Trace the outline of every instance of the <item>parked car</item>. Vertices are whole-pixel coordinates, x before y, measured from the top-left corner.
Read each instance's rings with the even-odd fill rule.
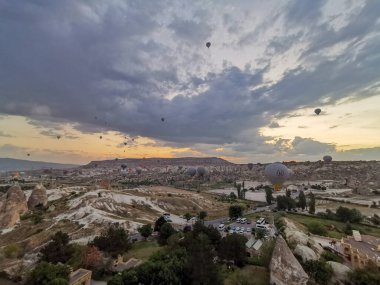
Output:
[[[251,228],[247,227],[246,230],[246,232],[250,233],[252,230]]]
[[[241,221],[241,218],[237,218],[236,221],[238,223],[242,222]]]
[[[240,222],[241,224],[245,224],[247,221],[247,219],[245,218],[241,218]]]
[[[235,231],[231,229],[230,231],[229,229],[229,234],[233,234],[234,232]]]
[[[242,227],[239,232],[241,234],[243,234],[245,231],[246,230]]]
[[[224,230],[225,226],[224,224],[220,224],[218,227],[218,228],[220,231]]]
[[[251,224],[251,221],[249,220],[247,220],[246,224]]]
[[[236,227],[235,230],[236,232],[240,231],[240,227]]]

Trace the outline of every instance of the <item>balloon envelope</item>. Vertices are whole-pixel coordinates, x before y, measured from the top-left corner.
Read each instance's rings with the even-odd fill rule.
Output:
[[[321,112],[321,109],[319,108],[315,109],[314,111],[318,116]]]
[[[188,169],[187,170],[187,174],[192,177],[197,173],[197,170],[194,168],[190,168]]]
[[[326,155],[323,157],[323,161],[326,162],[331,162],[332,161],[332,157],[330,155]]]
[[[201,166],[199,167],[198,167],[196,171],[198,175],[203,177],[203,176],[207,174],[207,170],[203,167]]]
[[[249,170],[252,170],[253,168],[253,163],[248,163],[247,165]]]
[[[274,163],[267,165],[265,168],[264,173],[267,178],[273,185],[276,191],[278,191],[281,189],[282,185],[287,179],[289,174],[289,170],[286,166],[281,163]]]
[[[207,49],[208,48],[211,46],[211,42],[207,42],[206,45]]]

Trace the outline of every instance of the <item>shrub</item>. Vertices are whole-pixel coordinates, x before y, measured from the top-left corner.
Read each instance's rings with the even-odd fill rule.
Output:
[[[13,242],[13,243],[8,244],[4,249],[3,251],[5,256],[8,258],[16,258],[20,256],[22,251],[19,245],[18,244]]]
[[[328,235],[327,234],[327,231],[323,225],[317,222],[312,222],[308,224],[307,223],[307,227],[309,231],[313,234],[324,236]]]
[[[333,271],[330,265],[323,261],[309,260],[305,262],[304,261],[303,266],[304,270],[308,273],[310,277],[311,277],[318,283],[322,285],[328,285],[333,274]]]
[[[344,261],[342,257],[332,252],[328,251],[324,251],[321,255],[322,258],[326,261],[332,261],[340,263],[344,263],[342,262]]]

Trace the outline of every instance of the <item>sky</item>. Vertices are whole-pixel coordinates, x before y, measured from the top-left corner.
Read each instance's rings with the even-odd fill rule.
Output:
[[[237,163],[318,160],[328,153],[335,160],[380,160],[380,0],[339,0],[255,1],[251,0],[179,1],[128,1],[124,0],[62,1],[39,0],[23,1],[0,0],[0,157],[84,164],[92,160],[134,157],[218,156]],[[316,108],[322,109],[320,116],[313,113]]]

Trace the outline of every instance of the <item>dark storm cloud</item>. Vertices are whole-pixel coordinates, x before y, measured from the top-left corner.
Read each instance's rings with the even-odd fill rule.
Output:
[[[207,10],[182,11],[167,8],[172,4],[164,1],[90,1],[24,1],[1,1],[0,9],[0,113],[30,116],[37,125],[45,125],[45,135],[53,135],[54,127],[46,127],[47,121],[73,123],[75,128],[85,133],[112,130],[134,136],[146,136],[179,145],[209,144],[213,146],[229,144],[232,152],[256,152],[269,153],[277,148],[284,149],[284,145],[270,146],[259,132],[260,128],[267,125],[273,117],[279,119],[300,108],[333,103],[348,96],[363,98],[374,95],[370,87],[379,81],[380,67],[380,40],[375,36],[364,38],[379,26],[376,1],[368,1],[345,28],[335,31],[320,17],[325,1],[293,1],[282,11],[277,11],[249,31],[240,31],[237,25],[244,25],[224,13],[219,14],[211,8]],[[275,66],[268,65],[264,68],[240,68],[231,64],[217,70],[206,64],[204,52],[212,52],[204,47],[205,40],[214,35],[215,23],[210,20],[222,16],[221,22],[235,34],[237,46],[247,46],[266,37],[266,51],[276,56],[287,51],[302,40],[304,60],[312,63],[312,67],[300,63],[288,69],[281,78],[267,86],[264,78]],[[352,39],[360,39],[360,48],[350,49],[327,59],[323,56],[318,60],[306,57],[326,47]],[[275,21],[285,21],[294,30],[278,35],[262,37]],[[313,151],[310,146],[321,152],[325,149],[314,142],[298,140],[291,146],[299,152]],[[203,75],[198,71],[206,67],[209,73]]]

